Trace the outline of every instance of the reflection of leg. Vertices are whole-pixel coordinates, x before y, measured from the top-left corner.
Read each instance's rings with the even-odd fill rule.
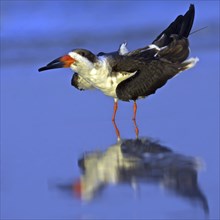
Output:
[[[139,186],[135,178],[133,177],[131,180],[131,186],[133,190],[135,199],[139,198],[140,194],[140,191]]]
[[[114,110],[112,118],[113,123],[115,120],[115,118],[118,107],[118,101],[116,98],[114,101]]]
[[[136,125],[136,120],[133,120],[135,129],[136,138],[138,138],[139,134],[139,130],[137,124]]]
[[[134,101],[133,110],[133,116],[132,120],[134,120],[135,122],[136,118],[137,106],[136,101]]]
[[[120,133],[118,128],[114,120],[112,121],[115,129],[115,131],[118,141],[120,140]]]

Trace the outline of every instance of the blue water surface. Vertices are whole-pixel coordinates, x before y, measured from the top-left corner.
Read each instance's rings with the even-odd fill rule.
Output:
[[[1,0],[1,7],[1,215],[1,219],[219,219],[219,46],[219,1],[37,1],[29,1]],[[180,14],[187,12],[190,3],[195,4],[196,14],[192,32],[206,26],[208,27],[189,36],[192,57],[199,57],[200,61],[194,68],[182,73],[171,80],[155,94],[138,102],[137,122],[140,140],[153,140],[149,145],[151,149],[157,149],[154,145],[155,139],[160,147],[156,155],[149,152],[145,145],[136,142],[135,128],[131,119],[133,103],[120,102],[116,122],[121,135],[122,142],[118,142],[111,119],[113,108],[113,100],[97,91],[87,92],[78,91],[70,85],[72,73],[68,68],[39,73],[37,69],[74,48],[86,48],[96,53],[101,51],[108,52],[116,50],[120,43],[127,41],[131,50],[147,45]],[[163,145],[169,149],[169,153],[163,152]],[[86,179],[84,186],[77,183]],[[98,189],[86,192],[91,188]]]

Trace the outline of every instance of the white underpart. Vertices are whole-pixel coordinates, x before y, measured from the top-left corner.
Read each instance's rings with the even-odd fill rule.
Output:
[[[116,88],[119,83],[132,76],[137,72],[131,73],[117,73],[116,75],[112,75],[112,70],[105,56],[100,56],[98,57],[99,61],[94,64],[91,62],[86,58],[74,52],[70,52],[69,55],[73,58],[74,58],[79,62],[75,62],[77,63],[71,65],[71,69],[79,74],[80,76],[94,87],[102,91],[105,95],[117,98],[116,92]]]
[[[129,51],[127,47],[127,43],[125,42],[126,43],[122,43],[119,48],[119,55],[124,55],[128,53]]]

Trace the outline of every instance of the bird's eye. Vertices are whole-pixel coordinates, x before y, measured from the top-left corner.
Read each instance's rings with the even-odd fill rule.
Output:
[[[84,57],[85,56],[85,52],[82,52],[82,50],[79,54]]]

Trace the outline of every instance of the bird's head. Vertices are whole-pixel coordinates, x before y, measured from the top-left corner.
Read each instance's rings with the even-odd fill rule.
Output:
[[[62,68],[70,68],[74,71],[78,73],[79,73],[83,71],[89,71],[93,69],[97,61],[97,56],[95,55],[91,52],[87,50],[83,49],[76,49],[72,51],[68,53],[68,54],[58,58],[49,63],[46,66],[39,68],[38,72],[39,71],[43,71],[51,69]]]

